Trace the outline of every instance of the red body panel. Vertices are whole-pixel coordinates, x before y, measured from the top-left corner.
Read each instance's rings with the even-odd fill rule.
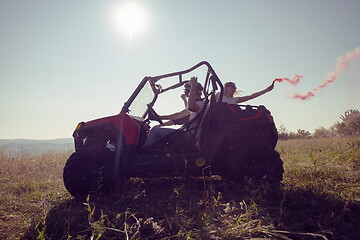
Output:
[[[260,118],[263,112],[263,110],[262,112],[261,110],[257,112],[255,116],[254,114],[254,116],[241,119],[236,120],[236,122],[249,120],[256,119]]]
[[[136,121],[124,112],[121,112],[117,115],[111,116],[98,119],[90,121],[85,123],[83,127],[88,127],[105,124],[110,124],[112,125],[124,136],[125,140],[125,145],[129,145],[138,144],[139,138],[140,127]]]

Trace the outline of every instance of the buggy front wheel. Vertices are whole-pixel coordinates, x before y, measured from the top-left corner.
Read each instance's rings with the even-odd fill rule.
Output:
[[[115,176],[115,172],[112,166],[114,161],[114,154],[110,151],[104,151],[100,154],[93,154],[82,151],[73,153],[69,158],[66,163],[63,172],[63,176],[64,184],[67,190],[75,197],[82,197],[92,193],[105,193],[110,191],[114,186],[116,181]]]

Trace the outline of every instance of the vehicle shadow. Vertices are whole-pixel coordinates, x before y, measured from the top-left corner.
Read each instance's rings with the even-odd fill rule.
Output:
[[[133,179],[125,184],[115,192],[105,196],[89,196],[85,199],[80,200],[72,199],[66,200],[51,209],[48,213],[44,222],[34,224],[25,234],[23,239],[182,239],[190,238],[199,239],[249,239],[253,238],[272,239],[360,239],[360,204],[341,200],[334,196],[322,195],[309,190],[290,190],[285,186],[276,187],[267,185],[257,185],[253,184],[237,185],[215,178],[162,178],[160,179]]]

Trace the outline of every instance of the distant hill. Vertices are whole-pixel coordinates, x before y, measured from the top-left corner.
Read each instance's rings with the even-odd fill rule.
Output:
[[[8,154],[14,155],[18,155],[29,154],[37,155],[48,152],[60,152],[73,151],[74,147],[73,138],[60,138],[62,139],[44,140],[18,139],[11,140],[7,139],[0,139],[0,150]]]

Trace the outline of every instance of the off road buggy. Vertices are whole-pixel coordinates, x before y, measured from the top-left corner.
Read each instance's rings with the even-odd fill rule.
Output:
[[[222,83],[213,69],[208,62],[201,62],[191,68],[183,71],[152,77],[145,77],[125,103],[120,113],[116,115],[79,123],[73,134],[76,151],[69,157],[64,168],[63,176],[65,187],[75,197],[84,196],[91,193],[98,192],[107,193],[117,184],[132,177],[141,177],[145,178],[218,175],[225,179],[235,182],[243,182],[248,179],[273,183],[278,183],[282,180],[283,170],[283,163],[279,155],[274,149],[278,139],[277,130],[270,113],[264,106],[232,105],[222,102],[224,88]],[[181,91],[192,75],[198,76],[198,80],[203,86],[204,107],[192,121],[185,123],[176,130],[166,136],[152,146],[150,151],[143,151],[142,147],[147,137],[151,124],[158,122],[163,123],[154,109],[168,108],[166,113],[171,113],[177,110],[174,106],[180,102],[179,98],[169,102],[170,96],[180,96],[173,92]],[[165,98],[163,104],[158,104],[161,98]],[[195,120],[199,124],[192,124]]]

